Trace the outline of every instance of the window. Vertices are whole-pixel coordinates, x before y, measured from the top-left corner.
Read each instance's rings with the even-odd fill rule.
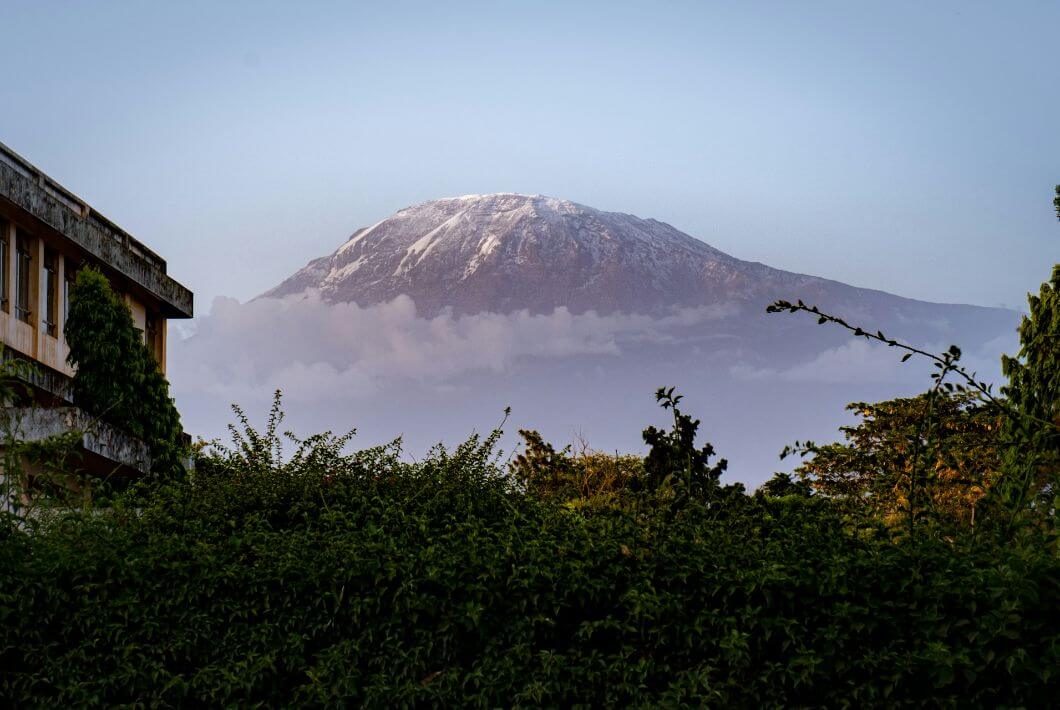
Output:
[[[18,234],[17,238],[16,261],[16,288],[15,311],[18,318],[26,323],[30,322],[32,314],[31,303],[31,287],[32,259],[30,251],[28,238],[22,234]]]
[[[8,283],[9,246],[8,235],[8,224],[0,219],[0,311],[9,312]]]
[[[44,319],[42,321],[42,330],[52,337],[57,337],[58,299],[58,255],[52,250],[46,248],[44,253],[45,295]]]
[[[62,300],[64,328],[69,317],[70,299],[70,294],[77,275],[77,265],[74,259],[64,258],[65,265]]]
[[[159,318],[152,312],[148,310],[145,316],[145,327],[144,334],[145,344],[150,352],[154,355],[156,359],[160,360],[159,325]]]

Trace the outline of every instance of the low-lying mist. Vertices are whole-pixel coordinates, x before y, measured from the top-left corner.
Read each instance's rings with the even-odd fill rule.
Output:
[[[486,432],[501,422],[505,406],[512,406],[503,446],[510,451],[517,428],[536,428],[558,445],[582,438],[592,447],[608,451],[643,451],[640,430],[665,419],[651,396],[658,386],[674,385],[686,396],[685,407],[703,420],[702,432],[731,463],[726,478],[755,485],[793,463],[778,461],[778,451],[794,439],[833,440],[838,426],[848,421],[844,404],[913,394],[929,387],[930,366],[914,359],[902,365],[896,352],[800,316],[773,315],[733,304],[677,309],[667,315],[572,313],[562,308],[541,316],[528,313],[420,316],[408,296],[365,308],[351,303],[330,304],[311,292],[281,299],[263,298],[244,303],[225,298],[215,300],[211,312],[171,339],[169,373],[186,430],[204,438],[225,437],[232,402],[242,405],[254,419],[263,418],[274,390],[283,390],[288,428],[300,433],[357,428],[355,445],[366,446],[403,436],[408,456],[418,456],[436,442],[455,444],[474,431]],[[975,318],[914,320],[896,312],[883,326],[889,335],[940,351],[953,342],[965,349],[964,364],[988,380],[999,377],[999,354],[1014,349],[1016,313],[1009,329],[999,329],[995,318],[977,328]]]

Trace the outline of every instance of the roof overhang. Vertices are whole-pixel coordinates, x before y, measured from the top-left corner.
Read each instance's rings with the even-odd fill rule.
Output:
[[[191,318],[193,314],[193,295],[191,291],[167,275],[165,261],[137,240],[101,215],[81,200],[4,145],[0,142],[0,197],[45,225],[112,270],[136,284],[162,304],[163,315],[168,318]]]

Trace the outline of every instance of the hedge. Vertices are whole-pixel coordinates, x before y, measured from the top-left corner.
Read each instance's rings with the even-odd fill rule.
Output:
[[[6,704],[26,707],[64,705],[412,706],[813,705],[1047,705],[1055,701],[1060,663],[1060,563],[1034,546],[1012,548],[996,541],[892,540],[850,527],[816,498],[750,496],[675,504],[644,495],[617,504],[572,508],[519,491],[479,447],[468,446],[453,454],[438,452],[419,464],[401,463],[392,450],[373,450],[339,460],[304,458],[283,469],[204,459],[195,477],[99,511],[66,514],[32,529],[8,524],[0,542],[0,691]]]

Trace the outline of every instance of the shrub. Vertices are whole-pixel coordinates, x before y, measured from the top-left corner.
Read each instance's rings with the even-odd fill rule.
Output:
[[[933,398],[923,395],[874,403],[856,402],[846,408],[861,418],[856,425],[840,427],[846,442],[818,445],[811,442],[799,442],[785,450],[811,456],[795,472],[819,494],[829,497],[853,515],[881,519],[893,527],[903,524],[908,512],[909,482],[919,458],[922,472],[922,515],[929,518],[934,526],[946,532],[974,526],[982,500],[999,476],[1002,444],[999,434],[1002,418],[993,408],[984,406],[969,393],[939,393]],[[930,416],[932,427],[923,425]]]
[[[1038,295],[1028,295],[1029,315],[1023,318],[1019,330],[1021,348],[1016,357],[1003,357],[1003,369],[1010,381],[1003,391],[1020,417],[1008,421],[1004,432],[1011,443],[1006,460],[1006,474],[1013,484],[1005,491],[1011,499],[1008,504],[1017,512],[1023,513],[1025,508],[1030,508],[1035,518],[1054,527],[1060,486],[1060,264],[1056,264],[1049,282],[1042,284]]]
[[[525,491],[504,473],[494,449],[496,437],[473,438],[452,452],[439,447],[418,464],[402,461],[397,444],[345,454],[343,437],[324,435],[298,441],[294,456],[282,457],[278,408],[264,434],[242,425],[232,447],[205,451],[192,478],[158,486],[144,498],[87,514],[74,513],[35,532],[14,531],[0,543],[0,693],[7,706],[84,705],[641,705],[1044,705],[1053,701],[1060,658],[1060,566],[1040,548],[1007,549],[1001,543],[949,544],[931,536],[895,545],[886,539],[854,535],[825,499],[797,495],[686,499],[677,507],[667,497],[643,496],[635,506],[585,505],[572,509],[560,498]]]
[[[519,434],[524,439],[524,451],[509,464],[509,472],[525,490],[536,497],[551,498],[572,505],[598,505],[621,502],[643,485],[644,475],[643,459],[632,455],[609,454],[592,450],[586,442],[580,442],[579,452],[575,453],[570,445],[558,451],[536,431],[520,430]]]
[[[643,431],[643,438],[650,448],[644,464],[648,485],[653,489],[664,487],[677,487],[685,497],[696,496],[703,498],[715,497],[720,493],[743,492],[740,484],[723,491],[720,482],[720,477],[727,467],[727,460],[721,459],[713,465],[709,463],[715,452],[713,444],[707,443],[697,449],[696,438],[701,421],[681,411],[678,406],[683,397],[675,392],[675,387],[657,389],[656,400],[664,410],[671,410],[673,422],[670,432],[650,426]]]
[[[134,323],[128,306],[112,289],[108,281],[99,271],[89,267],[80,270],[71,290],[70,307],[63,333],[70,348],[68,360],[75,369],[73,384],[75,402],[87,411],[144,440],[151,452],[153,472],[163,476],[183,476],[182,460],[184,453],[180,417],[169,395],[168,383]]]

